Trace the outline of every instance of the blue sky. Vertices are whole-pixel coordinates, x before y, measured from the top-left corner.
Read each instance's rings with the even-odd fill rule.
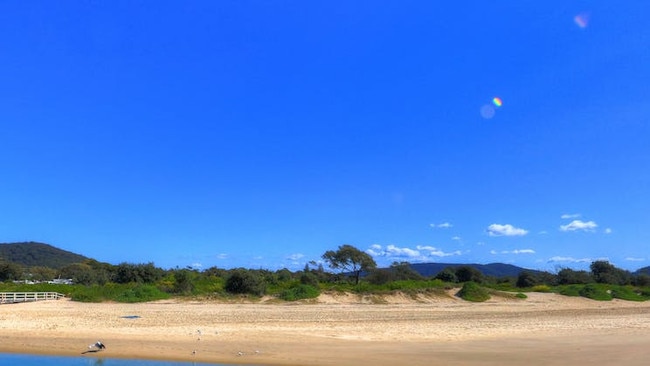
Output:
[[[648,1],[471,1],[467,2],[393,1],[7,1],[0,2],[0,205],[0,242],[41,241],[112,264],[153,262],[160,267],[298,268],[345,243],[372,254],[380,266],[395,262],[508,263],[536,269],[587,268],[591,260],[606,259],[623,268],[634,269],[650,265],[650,19]]]

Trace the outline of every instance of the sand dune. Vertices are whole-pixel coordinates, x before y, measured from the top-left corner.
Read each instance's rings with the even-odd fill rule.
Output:
[[[650,358],[650,303],[620,301],[600,302],[551,294],[532,293],[524,300],[497,298],[484,303],[470,303],[457,299],[451,293],[447,296],[410,296],[397,294],[380,298],[341,294],[321,295],[317,302],[306,304],[264,302],[260,303],[229,303],[173,300],[141,304],[88,304],[64,300],[5,305],[0,305],[0,352],[9,352],[79,355],[99,339],[108,346],[103,352],[87,353],[84,357],[142,358],[270,365],[522,365],[607,365],[645,365]]]

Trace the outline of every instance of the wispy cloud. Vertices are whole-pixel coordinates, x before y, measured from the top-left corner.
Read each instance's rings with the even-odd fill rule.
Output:
[[[227,259],[229,257],[228,254],[222,253],[221,253],[214,256],[218,259]]]
[[[429,256],[440,257],[446,257],[451,256],[460,255],[463,253],[462,252],[458,250],[451,252],[445,252],[437,248],[430,246],[417,246],[417,249],[422,251]]]
[[[193,269],[201,269],[203,267],[202,263],[196,262],[194,263],[193,263],[189,266]]]
[[[548,262],[551,263],[563,262],[568,263],[589,263],[594,261],[594,259],[588,258],[577,258],[561,256],[555,256],[548,259]]]
[[[491,249],[490,253],[494,255],[499,254],[535,254],[536,252],[532,249],[514,249],[516,250],[507,251],[509,250],[504,250],[499,252]]]
[[[575,214],[565,214],[561,215],[561,218],[564,219],[575,219],[581,217],[581,214],[577,213]]]
[[[526,230],[521,228],[517,228],[512,225],[508,224],[503,225],[499,224],[492,224],[487,228],[488,236],[524,236],[529,232]]]
[[[586,231],[591,232],[595,230],[598,226],[594,221],[589,221],[573,220],[572,222],[566,225],[561,225],[560,230],[565,232],[572,231]]]
[[[434,223],[430,224],[430,227],[435,228],[450,228],[454,225],[448,222],[442,222],[444,223],[436,224]]]
[[[625,260],[628,261],[641,262],[646,260],[645,258],[631,257],[626,257]]]
[[[460,241],[463,239],[459,236],[454,236],[450,239],[456,241]]]
[[[304,255],[300,253],[296,253],[294,254],[288,255],[286,258],[289,260],[293,261],[297,261],[304,257]]]
[[[613,232],[611,228],[605,228],[604,231],[605,234],[611,234]]]

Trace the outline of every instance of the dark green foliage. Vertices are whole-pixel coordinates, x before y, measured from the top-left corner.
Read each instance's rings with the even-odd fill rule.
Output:
[[[75,263],[66,266],[60,270],[60,274],[62,278],[67,278],[72,279],[75,284],[89,285],[98,283],[97,278],[97,274],[90,265],[83,263]]]
[[[596,261],[591,264],[590,268],[594,279],[598,283],[610,284],[617,285],[623,285],[630,284],[632,280],[631,274],[627,271],[618,268],[606,261]]]
[[[447,267],[438,273],[435,277],[435,278],[445,282],[454,283],[458,282],[458,278],[456,276],[456,270],[452,267]]]
[[[310,272],[303,272],[300,276],[300,283],[305,285],[309,285],[314,287],[318,287],[319,285],[318,277],[314,274]]]
[[[294,301],[304,299],[316,298],[320,295],[320,291],[316,288],[309,285],[301,284],[296,286],[295,286],[281,292],[279,296],[282,299],[286,301]]]
[[[557,277],[557,282],[559,285],[574,284],[585,284],[593,282],[593,277],[586,271],[581,270],[577,271],[567,268],[563,268],[558,272]]]
[[[194,272],[187,269],[179,270],[174,271],[174,279],[173,292],[177,294],[182,294],[186,295],[191,293],[194,289]]]
[[[361,272],[367,272],[375,268],[376,268],[376,263],[370,255],[360,250],[353,246],[347,244],[338,247],[340,248],[336,251],[327,251],[321,257],[328,263],[331,268],[349,272],[354,276],[355,284],[359,284]]]
[[[522,293],[518,293],[514,296],[517,298],[522,299],[526,299],[528,296],[526,294]]]
[[[477,269],[473,267],[469,266],[461,266],[456,268],[455,272],[458,282],[470,282],[483,283],[483,276],[481,272]]]
[[[534,286],[538,284],[538,280],[536,276],[532,272],[526,271],[522,271],[517,278],[516,287],[523,288],[533,287]]]
[[[234,294],[249,294],[259,296],[263,295],[266,289],[266,285],[261,275],[253,271],[244,269],[238,269],[232,271],[226,280],[224,288],[227,292]]]
[[[152,262],[145,264],[140,264],[120,263],[115,269],[114,282],[123,284],[132,283],[152,284],[161,279],[164,275],[164,271],[154,266]]]
[[[490,299],[489,293],[477,283],[472,281],[468,281],[470,282],[465,282],[462,288],[456,295],[467,301],[476,302],[482,302]]]
[[[0,282],[18,280],[22,279],[23,270],[21,266],[15,263],[5,262],[0,261]]]
[[[632,283],[634,285],[640,287],[650,287],[650,275],[645,274],[641,273],[643,274],[638,274],[633,278]]]
[[[71,264],[85,261],[88,258],[78,254],[56,248],[48,244],[33,242],[21,242],[19,243],[0,243],[0,257],[6,261],[18,264],[25,267],[39,266],[59,269]]]
[[[595,300],[603,301],[607,301],[612,300],[612,295],[608,292],[606,287],[602,285],[594,284],[587,284],[582,287],[579,292],[580,296],[588,298]]]

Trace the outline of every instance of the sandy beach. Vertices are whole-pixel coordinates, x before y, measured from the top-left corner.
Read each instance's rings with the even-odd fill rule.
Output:
[[[0,352],[78,355],[88,350],[88,346],[100,339],[107,347],[104,351],[84,353],[85,357],[164,359],[233,364],[268,365],[510,365],[646,365],[650,357],[650,304],[616,300],[603,302],[550,294],[532,293],[524,300],[496,298],[483,303],[471,303],[449,296],[411,298],[403,295],[387,296],[381,299],[363,298],[353,295],[321,295],[317,302],[304,304],[268,302],[246,303],[170,300],[143,304],[77,303],[66,299],[28,303],[0,305]]]

